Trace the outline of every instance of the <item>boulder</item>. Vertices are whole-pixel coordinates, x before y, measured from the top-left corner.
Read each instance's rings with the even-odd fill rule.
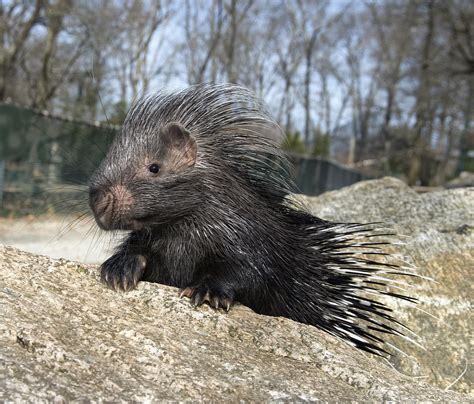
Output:
[[[114,401],[189,400],[213,399],[217,401],[310,400],[397,400],[468,400],[467,396],[451,391],[444,391],[401,374],[386,365],[315,328],[284,319],[258,315],[247,308],[237,305],[228,314],[205,306],[193,309],[188,300],[179,298],[177,289],[156,284],[141,282],[137,290],[127,293],[115,293],[100,284],[96,267],[26,253],[11,247],[0,246],[0,306],[3,310],[0,325],[0,401]]]
[[[382,222],[398,235],[392,239],[396,245],[388,249],[393,253],[401,254],[406,264],[415,267],[417,273],[435,281],[407,279],[412,286],[410,294],[420,300],[417,306],[391,301],[395,305],[396,317],[411,328],[419,337],[424,350],[412,343],[398,339],[392,341],[408,356],[402,354],[394,356],[390,359],[397,369],[405,374],[445,388],[456,382],[451,388],[474,395],[474,369],[470,363],[474,345],[474,318],[472,314],[472,298],[474,294],[474,188],[463,188],[418,194],[401,181],[388,177],[379,180],[365,181],[337,191],[329,192],[315,198],[299,196],[313,214],[328,220],[359,222]]]

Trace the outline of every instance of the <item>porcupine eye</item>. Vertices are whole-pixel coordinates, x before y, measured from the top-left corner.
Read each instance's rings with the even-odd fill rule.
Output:
[[[158,164],[154,163],[149,166],[149,171],[154,174],[157,174],[159,172],[160,168],[160,166]]]

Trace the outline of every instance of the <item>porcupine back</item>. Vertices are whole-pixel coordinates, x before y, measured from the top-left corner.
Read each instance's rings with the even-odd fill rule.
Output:
[[[318,327],[366,351],[377,354],[386,353],[380,333],[402,334],[405,327],[392,316],[390,309],[377,300],[377,296],[386,295],[414,302],[415,299],[387,291],[386,284],[390,282],[385,275],[399,273],[398,267],[385,259],[387,255],[380,250],[383,241],[372,241],[390,235],[377,230],[374,225],[328,222],[310,215],[286,197],[293,188],[287,169],[288,164],[276,142],[261,135],[261,133],[279,130],[259,100],[244,88],[231,85],[215,85],[203,84],[173,94],[159,94],[139,102],[130,112],[124,126],[130,132],[137,128],[142,132],[174,122],[181,124],[196,140],[199,152],[195,167],[204,171],[208,188],[224,195],[214,213],[227,218],[229,225],[237,235],[225,248],[238,250],[250,264],[241,271],[255,271],[252,277],[261,283],[259,293],[237,295],[237,299],[259,313],[283,316]],[[230,215],[226,205],[228,198],[240,199],[239,204],[246,205],[238,219]],[[204,225],[213,230],[208,233],[225,240],[228,234],[219,234],[208,218]],[[228,185],[223,178],[231,179],[232,187],[224,190]]]

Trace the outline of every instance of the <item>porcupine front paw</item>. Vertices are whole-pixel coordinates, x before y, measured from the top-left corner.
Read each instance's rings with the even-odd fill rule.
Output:
[[[198,306],[206,302],[212,307],[216,309],[220,307],[228,311],[229,311],[234,302],[234,293],[231,291],[227,291],[217,287],[203,283],[196,286],[188,286],[180,290],[180,297],[186,297],[190,298],[193,305]]]
[[[144,256],[140,255],[128,255],[116,254],[105,261],[101,266],[101,281],[112,289],[117,290],[127,291],[135,288],[138,282],[142,279],[146,265],[146,260]]]

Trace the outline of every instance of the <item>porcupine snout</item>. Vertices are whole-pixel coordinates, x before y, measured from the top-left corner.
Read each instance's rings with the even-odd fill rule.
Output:
[[[97,188],[91,188],[89,194],[89,203],[94,215],[96,221],[100,228],[107,230],[120,229],[129,227],[131,221],[130,212],[133,202],[133,198],[129,190],[123,185],[115,185],[106,190],[104,190]]]

